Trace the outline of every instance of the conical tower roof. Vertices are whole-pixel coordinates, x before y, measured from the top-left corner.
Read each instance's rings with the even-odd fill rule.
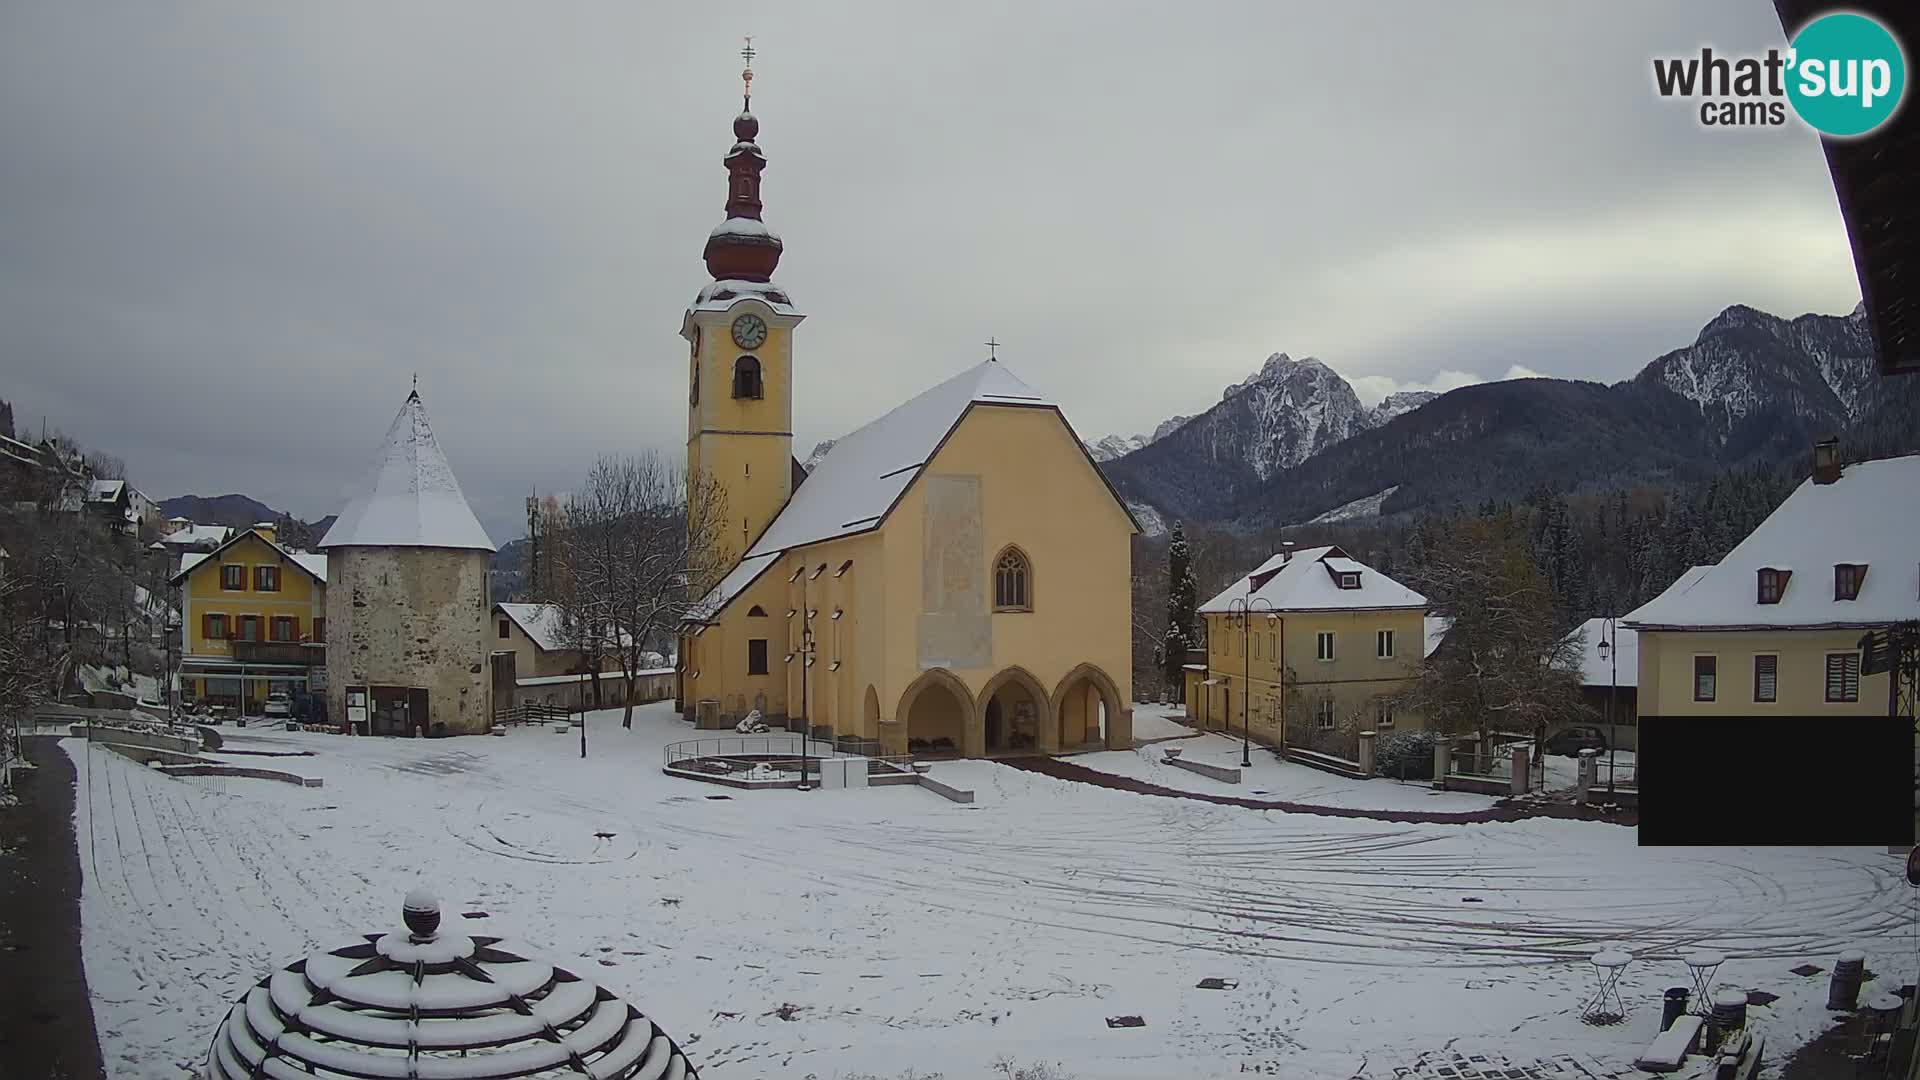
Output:
[[[410,394],[389,430],[369,481],[359,496],[349,503],[319,545],[321,549],[351,546],[393,546],[496,550],[466,501],[451,468],[438,445],[417,391]]]

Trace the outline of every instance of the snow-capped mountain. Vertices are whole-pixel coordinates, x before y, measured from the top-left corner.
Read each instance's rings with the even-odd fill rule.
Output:
[[[1377,427],[1397,417],[1422,406],[1438,397],[1438,393],[1430,391],[1404,391],[1388,395],[1379,405],[1370,410],[1370,419],[1369,427]]]
[[[1093,442],[1084,444],[1095,462],[1103,462],[1112,460],[1156,442],[1188,421],[1192,416],[1175,416],[1159,424],[1151,435],[1140,434],[1128,437],[1110,435]]]
[[[1878,378],[1864,311],[1786,319],[1738,305],[1708,321],[1693,344],[1656,358],[1633,378],[1613,385],[1542,378],[1470,386],[1439,395],[1422,392],[1396,394],[1371,409],[1361,408],[1348,383],[1316,361],[1275,356],[1253,377],[1228,388],[1221,402],[1167,437],[1102,466],[1124,497],[1167,518],[1273,524],[1344,520],[1507,498],[1543,485],[1566,493],[1611,491],[1635,484],[1667,484],[1735,466],[1796,460],[1820,437],[1831,433],[1861,445],[1900,444],[1920,416],[1920,394],[1906,394],[1901,381]]]
[[[1108,435],[1096,441],[1084,444],[1090,456],[1097,462],[1109,461],[1141,448],[1150,443],[1148,437],[1143,435],[1127,437]]]
[[[1704,327],[1693,344],[1658,357],[1635,377],[1638,381],[1662,385],[1695,403],[1720,444],[1743,449],[1785,423],[1820,430],[1838,431],[1861,417],[1878,385],[1871,334],[1862,306],[1845,316],[1807,314],[1788,321],[1747,306],[1727,307]]]
[[[807,458],[800,463],[804,471],[810,473],[836,444],[838,440],[829,439],[819,442]]]

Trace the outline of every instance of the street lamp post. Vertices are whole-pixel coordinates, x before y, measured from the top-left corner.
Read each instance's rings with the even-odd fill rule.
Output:
[[[810,791],[812,787],[809,781],[809,745],[811,734],[811,722],[807,695],[809,668],[813,660],[814,646],[811,624],[812,611],[808,608],[807,585],[809,578],[805,576],[803,565],[801,578],[802,592],[800,615],[802,620],[802,639],[799,651],[799,659],[801,666],[801,684],[800,709],[802,726],[801,731],[801,772],[798,791]]]
[[[587,756],[587,673],[583,665],[580,674],[580,679],[577,696],[580,710],[581,741],[580,752],[583,761]]]
[[[1243,628],[1243,656],[1243,768],[1250,768],[1250,706],[1251,694],[1250,663],[1251,617],[1253,611],[1264,609],[1270,624],[1277,619],[1272,604],[1261,598],[1234,598],[1229,605],[1229,618],[1237,618]]]
[[[1614,794],[1615,752],[1617,747],[1617,663],[1618,643],[1616,617],[1609,616],[1605,619],[1598,648],[1601,656],[1610,662],[1610,680],[1608,702],[1609,734],[1608,746],[1609,754],[1609,771],[1607,787],[1610,801]]]
[[[175,635],[181,631],[181,625],[177,620],[169,619],[164,623],[163,630],[165,637],[165,676],[166,682],[164,688],[169,725],[175,724],[177,709],[175,682]]]

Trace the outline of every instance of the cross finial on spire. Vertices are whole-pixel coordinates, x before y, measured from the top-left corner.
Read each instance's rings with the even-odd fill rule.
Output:
[[[1000,343],[993,337],[990,337],[989,341],[985,343],[989,346],[990,352],[990,360],[997,360],[997,348]]]
[[[752,36],[745,36],[745,44],[741,52],[745,65],[742,73],[743,85],[743,103],[750,104],[751,86],[753,75],[751,66],[754,58],[757,54],[752,45]]]

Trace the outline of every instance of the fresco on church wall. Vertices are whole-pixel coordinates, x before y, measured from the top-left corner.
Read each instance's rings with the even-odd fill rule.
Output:
[[[985,668],[991,665],[991,624],[986,602],[980,478],[972,475],[930,474],[920,479],[925,492],[923,530],[923,595],[919,637],[919,665],[922,670],[938,667],[953,669]]]

